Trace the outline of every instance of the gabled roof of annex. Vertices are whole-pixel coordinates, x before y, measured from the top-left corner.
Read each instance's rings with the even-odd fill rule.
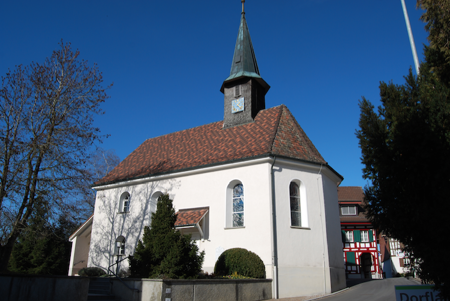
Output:
[[[196,224],[199,223],[208,211],[210,207],[200,207],[202,208],[198,208],[180,209],[177,213],[177,219],[174,227],[178,227],[191,226]]]

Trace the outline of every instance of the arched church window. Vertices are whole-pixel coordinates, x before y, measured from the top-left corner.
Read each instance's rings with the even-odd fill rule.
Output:
[[[301,217],[301,215],[300,191],[299,186],[296,182],[291,182],[289,187],[290,195],[290,199],[291,221],[291,226],[299,226],[299,228],[302,224]]]
[[[123,213],[127,213],[130,212],[130,195],[128,192],[124,192],[121,196],[120,198],[119,207],[119,212]]]

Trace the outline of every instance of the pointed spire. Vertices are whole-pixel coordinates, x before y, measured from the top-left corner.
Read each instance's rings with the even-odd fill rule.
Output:
[[[224,82],[225,83],[239,79],[243,77],[249,77],[254,78],[265,88],[266,92],[271,87],[261,78],[255,54],[249,32],[248,26],[246,21],[245,16],[244,6],[245,0],[241,0],[242,4],[242,9],[240,25],[237,39],[234,52],[230,75]],[[223,93],[223,85],[221,90]]]
[[[244,11],[241,15],[241,20],[237,39],[232,63],[230,75],[227,80],[244,75],[251,77],[255,77],[260,78],[259,70],[256,59],[245,16]]]

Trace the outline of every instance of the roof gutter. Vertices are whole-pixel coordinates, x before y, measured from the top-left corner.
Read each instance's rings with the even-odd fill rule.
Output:
[[[139,184],[151,181],[190,175],[202,172],[214,171],[236,167],[252,165],[261,163],[270,162],[275,155],[268,153],[256,156],[210,164],[165,172],[149,175],[123,179],[115,181],[98,184],[92,184],[91,189],[101,190]],[[277,155],[278,161],[290,165],[297,166],[299,165],[309,167],[314,170],[319,170],[320,168],[330,171],[326,173],[331,176],[334,175],[336,182],[340,183],[344,178],[334,170],[330,165],[317,162],[315,162],[294,158]],[[328,167],[325,169],[322,167]]]
[[[270,173],[271,178],[272,202],[272,239],[273,237],[272,246],[272,250],[273,272],[273,299],[279,299],[279,294],[278,290],[279,286],[278,281],[278,267],[277,232],[276,209],[275,185],[274,176],[274,170],[273,168],[275,164],[276,160],[276,156],[273,156],[273,160]]]

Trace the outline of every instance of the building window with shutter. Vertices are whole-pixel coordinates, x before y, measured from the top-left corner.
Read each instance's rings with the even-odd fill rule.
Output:
[[[361,242],[369,242],[369,231],[367,230],[362,230],[361,233]]]
[[[353,232],[354,231],[345,231],[345,242],[352,242],[354,241]]]

